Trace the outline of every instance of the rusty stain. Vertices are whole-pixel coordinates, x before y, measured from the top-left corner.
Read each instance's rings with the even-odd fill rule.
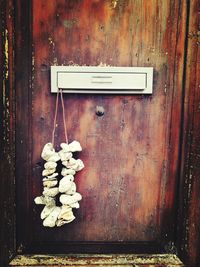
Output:
[[[133,266],[133,264],[137,266],[142,266],[145,264],[150,267],[151,266],[156,266],[161,264],[166,267],[173,266],[183,266],[182,262],[178,259],[176,255],[171,254],[149,255],[143,254],[139,255],[133,254],[99,254],[95,255],[83,254],[76,254],[67,256],[59,255],[21,255],[17,256],[11,261],[10,266],[70,266],[119,266]]]

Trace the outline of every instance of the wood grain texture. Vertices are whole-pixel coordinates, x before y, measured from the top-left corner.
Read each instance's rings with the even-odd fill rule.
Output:
[[[49,2],[43,1],[1,1],[0,2],[0,30],[1,34],[0,49],[0,97],[0,174],[0,206],[1,214],[0,265],[4,267],[13,254],[28,251],[36,252],[45,246],[47,252],[59,252],[68,250],[75,251],[78,246],[82,252],[101,252],[110,250],[120,243],[122,252],[132,251],[139,252],[152,248],[151,253],[156,252],[153,243],[156,239],[169,250],[173,249],[173,243],[177,237],[177,247],[187,267],[195,267],[200,265],[199,252],[200,241],[199,218],[199,92],[199,4],[197,0],[187,1],[119,1],[53,1]],[[155,67],[153,96],[91,96],[65,95],[65,101],[70,139],[78,138],[82,143],[85,150],[79,155],[86,163],[87,168],[77,177],[79,189],[85,196],[77,216],[77,223],[54,234],[54,230],[43,229],[34,225],[41,224],[39,217],[39,208],[34,207],[33,198],[41,192],[41,174],[42,164],[39,154],[44,143],[51,138],[51,129],[55,97],[49,94],[49,65],[63,64],[98,65],[102,63],[107,65],[126,66],[151,66]],[[186,17],[189,22],[187,44],[186,73],[183,72],[185,27]],[[185,88],[183,127],[180,122],[181,116],[182,88],[183,84]],[[105,107],[105,115],[99,118],[95,113],[97,105]],[[181,180],[179,184],[178,155],[180,151],[182,159],[181,168]],[[17,250],[15,242],[15,214],[17,214],[18,231],[17,236]],[[57,132],[57,144],[63,139],[63,132],[61,128]],[[182,152],[178,147],[180,131],[183,131]],[[179,205],[179,221],[176,234],[175,230],[177,207]],[[16,189],[15,184],[14,170],[15,154],[16,156]],[[17,192],[17,213],[15,209],[15,188]],[[70,241],[75,231],[76,243]],[[180,193],[180,202],[176,203],[177,193]],[[16,138],[16,154],[14,144]],[[59,124],[62,118],[59,114]]]
[[[189,24],[187,40],[188,45],[187,52],[187,61],[185,77],[186,81],[185,87],[184,114],[182,160],[182,177],[180,200],[180,218],[178,226],[180,251],[180,253],[187,267],[193,267],[200,266],[200,255],[199,251],[200,247],[200,193],[200,125],[200,75],[199,77],[200,69],[200,1],[190,1],[189,20]]]
[[[18,98],[18,164],[25,162],[24,168],[26,174],[18,167],[18,204],[20,216],[19,244],[22,243],[22,251],[26,250],[26,244],[41,244],[77,241],[78,242],[125,242],[156,241],[166,243],[174,240],[176,213],[176,193],[181,104],[184,45],[185,1],[118,1],[116,6],[112,1],[53,1],[49,2],[34,0],[32,4],[32,88],[22,78]],[[79,157],[85,162],[86,168],[75,177],[79,190],[83,196],[81,207],[76,213],[76,222],[56,230],[44,229],[39,218],[40,208],[34,205],[33,198],[41,193],[41,173],[43,163],[40,158],[41,149],[45,143],[51,140],[52,123],[56,96],[50,95],[49,67],[58,64],[98,65],[103,64],[117,66],[154,66],[154,92],[152,96],[141,96],[65,95],[66,116],[69,136],[69,140],[78,139],[84,148]],[[61,110],[59,110],[59,127],[57,131],[57,145],[64,140],[61,117]],[[104,107],[105,113],[101,118],[95,114],[96,105]],[[30,68],[24,58],[25,65],[21,69]],[[25,78],[29,74],[25,71]],[[24,48],[19,54],[24,52]],[[19,186],[23,183],[24,187]]]
[[[15,148],[14,144],[15,136],[15,127],[14,104],[14,83],[13,79],[14,57],[13,51],[14,47],[14,26],[13,1],[0,1],[0,31],[1,35],[0,42],[0,215],[0,266],[4,266],[7,262],[14,254],[16,242],[15,237],[15,185],[14,167],[15,153]]]
[[[31,56],[32,52],[31,43],[31,6],[29,1],[19,1],[21,0],[15,2],[15,17],[16,47],[17,47],[15,55],[16,62],[15,67],[15,76],[16,98],[16,122],[17,120],[16,130],[16,189],[20,188],[16,195],[17,209],[17,247],[16,251],[20,253],[27,241],[30,230],[28,227],[24,227],[22,222],[27,221],[28,215],[27,207],[29,210],[29,192],[28,188],[31,188],[30,180],[28,178],[31,172],[30,167],[30,160],[31,154],[30,150],[31,138],[31,84]]]

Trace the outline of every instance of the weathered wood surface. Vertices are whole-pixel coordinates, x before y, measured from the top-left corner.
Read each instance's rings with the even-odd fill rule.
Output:
[[[14,145],[15,133],[14,98],[13,74],[14,60],[14,56],[13,52],[14,44],[14,30],[13,25],[14,21],[13,6],[13,1],[7,0],[9,1],[0,1],[0,266],[4,267],[8,260],[12,257],[15,252],[15,197],[14,174],[14,169],[15,149]]]
[[[180,249],[180,253],[187,267],[195,267],[200,266],[200,1],[195,0],[190,2],[189,24],[187,40],[188,45],[187,52],[187,61],[185,77],[186,84],[185,85],[184,113],[183,136],[182,161],[182,178],[180,186],[180,219],[178,223],[178,236]]]
[[[16,39],[15,64],[15,78],[16,100],[16,171],[16,186],[17,192],[16,196],[17,208],[17,222],[18,226],[17,231],[17,250],[18,254],[22,250],[25,243],[27,243],[28,236],[30,232],[30,227],[24,227],[23,221],[24,223],[30,215],[28,211],[30,208],[30,201],[33,202],[29,198],[29,190],[32,186],[30,182],[31,170],[30,166],[31,148],[32,133],[31,122],[31,93],[32,95],[31,86],[31,64],[32,66],[31,57],[32,53],[31,38],[31,1],[19,1],[21,0],[15,2],[15,30],[16,34],[15,39]]]
[[[31,100],[32,110],[30,139],[27,149],[31,152],[31,161],[32,175],[20,177],[20,181],[26,180],[29,185],[26,189],[30,195],[24,193],[18,203],[22,214],[26,213],[28,220],[22,219],[20,236],[27,232],[23,229],[31,226],[30,242],[39,243],[52,242],[56,243],[70,241],[100,241],[104,242],[141,241],[168,241],[174,238],[174,227],[176,216],[175,204],[176,200],[178,155],[182,86],[185,21],[186,6],[184,1],[86,1],[55,1],[47,2],[34,0],[32,8],[32,41],[33,45],[32,70],[32,79],[33,83]],[[40,208],[34,205],[33,198],[42,192],[41,181],[42,162],[40,158],[41,149],[45,143],[51,140],[52,125],[55,103],[55,95],[50,95],[49,67],[56,64],[60,65],[77,64],[96,65],[103,64],[117,66],[154,66],[154,92],[152,96],[141,96],[65,95],[66,117],[69,136],[70,140],[76,139],[80,141],[83,147],[83,152],[79,154],[86,166],[76,179],[78,190],[83,196],[81,207],[76,213],[77,220],[71,224],[55,230],[44,229],[39,218]],[[59,116],[59,128],[57,132],[57,144],[64,140],[61,117]],[[97,105],[103,107],[105,111],[104,116],[98,117],[95,113]]]
[[[14,123],[15,115],[13,102],[14,94],[13,56],[15,53],[16,109],[17,128],[16,133],[17,150],[16,157],[16,174],[18,227],[18,253],[25,251],[34,241],[39,250],[44,245],[43,241],[48,241],[46,248],[54,252],[58,244],[59,249],[67,250],[65,241],[71,238],[74,230],[76,240],[91,240],[105,237],[109,240],[136,240],[151,241],[155,239],[164,243],[175,240],[175,227],[178,203],[182,208],[177,232],[178,240],[177,245],[187,267],[195,267],[200,265],[199,252],[200,241],[199,220],[199,94],[198,85],[199,59],[199,0],[187,1],[75,1],[33,1],[32,19],[31,14],[31,1],[19,1],[0,1],[0,31],[2,35],[0,46],[1,73],[0,78],[0,153],[1,157],[0,202],[1,247],[0,262],[2,267],[15,250],[14,172]],[[98,65],[102,63],[119,66],[153,66],[155,70],[154,87],[155,91],[153,96],[65,96],[70,140],[77,138],[83,143],[84,151],[79,155],[86,163],[87,168],[78,176],[79,190],[85,197],[81,204],[75,225],[59,230],[56,234],[52,234],[54,230],[45,230],[40,227],[35,227],[35,223],[41,224],[39,217],[39,208],[35,207],[32,200],[41,191],[41,162],[39,155],[43,144],[50,138],[53,113],[52,107],[55,99],[49,92],[49,66],[53,64],[75,64]],[[182,179],[179,185],[178,172],[178,147],[181,122],[182,78],[186,81],[185,90],[182,162]],[[185,22],[186,16],[189,21],[188,47],[186,76],[182,77],[183,70]],[[95,110],[97,105],[104,106],[105,112],[104,117],[96,117]],[[131,205],[126,206],[128,198],[124,191],[129,191]],[[59,143],[63,138],[62,129],[57,134]],[[180,203],[175,202],[179,189],[181,194]],[[15,35],[17,50],[12,48]],[[15,30],[13,26],[13,14],[15,14]],[[186,11],[190,5],[190,13],[186,15]],[[87,250],[86,243],[81,246]],[[116,167],[109,171],[109,166]],[[119,228],[119,235],[115,234]]]
[[[75,254],[76,255],[35,255],[29,256],[31,255],[25,255],[17,256],[10,264],[10,266],[52,266],[77,266],[75,267],[84,266],[105,266],[109,267],[114,266],[112,267],[124,266],[129,267],[133,266],[154,267],[174,267],[183,266],[182,262],[176,256],[171,254],[153,255],[145,255],[143,254],[139,255],[127,254],[121,255],[123,254],[91,255],[83,254],[79,255]]]

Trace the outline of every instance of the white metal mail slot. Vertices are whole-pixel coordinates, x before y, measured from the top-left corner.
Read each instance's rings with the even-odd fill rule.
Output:
[[[87,93],[120,94],[152,94],[153,72],[153,68],[149,67],[107,67],[67,66],[51,66],[51,92],[56,92],[60,89],[63,89],[63,92],[70,93]]]

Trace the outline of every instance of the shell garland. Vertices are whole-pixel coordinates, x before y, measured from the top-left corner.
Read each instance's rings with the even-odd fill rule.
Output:
[[[41,205],[45,205],[42,211],[40,216],[43,221],[43,226],[48,227],[59,227],[65,224],[72,222],[75,218],[72,210],[73,208],[78,209],[80,206],[78,202],[83,198],[80,193],[76,192],[76,185],[74,181],[74,176],[76,172],[82,170],[84,167],[82,160],[73,158],[73,153],[76,152],[82,151],[81,145],[78,141],[73,141],[71,144],[63,143],[60,144],[61,150],[56,153],[52,143],[47,143],[43,148],[41,156],[46,162],[44,165],[44,169],[42,173],[43,179],[43,191],[42,196],[39,196],[34,199],[35,204]],[[62,162],[62,168],[61,175],[62,177],[58,183],[58,179],[59,173],[56,171],[59,160]],[[58,194],[60,194],[59,199],[62,206],[56,206],[56,195],[58,198]]]

